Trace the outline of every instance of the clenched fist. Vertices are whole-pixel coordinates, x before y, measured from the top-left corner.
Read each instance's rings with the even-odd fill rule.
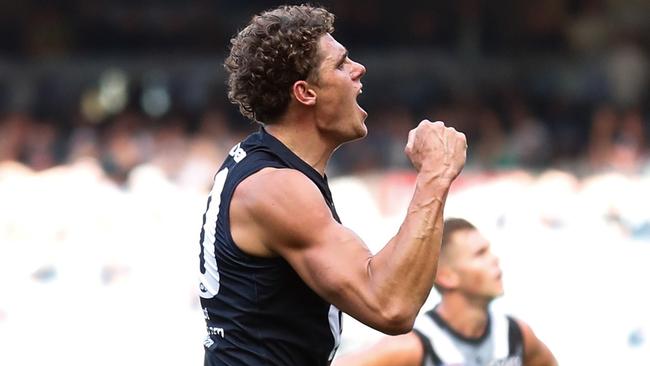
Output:
[[[442,121],[432,122],[424,119],[418,126],[410,131],[408,136],[408,140],[405,148],[405,152],[418,172],[418,173],[430,175],[433,178],[446,179],[450,181],[454,180],[460,173],[464,166],[466,159],[467,144],[465,135],[451,127],[446,127]]]

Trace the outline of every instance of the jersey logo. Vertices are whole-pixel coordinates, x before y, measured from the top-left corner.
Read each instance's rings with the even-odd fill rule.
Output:
[[[206,337],[203,342],[205,348],[211,351],[215,350],[217,346],[218,338],[216,343],[212,336],[220,336],[221,338],[225,338],[225,334],[223,328],[215,327],[208,326],[207,329],[208,333]]]
[[[235,162],[238,163],[243,159],[246,157],[246,152],[240,147],[241,143],[239,143],[236,145],[230,150],[229,155],[232,156]]]
[[[223,328],[218,327],[208,326],[207,328],[209,336],[210,335],[217,335],[222,337],[220,338],[225,338],[225,333]]]
[[[207,335],[203,342],[205,348],[210,349],[215,343],[211,338],[209,335]]]

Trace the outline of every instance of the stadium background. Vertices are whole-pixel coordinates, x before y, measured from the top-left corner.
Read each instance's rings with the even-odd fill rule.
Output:
[[[467,133],[470,146],[468,165],[450,196],[446,215],[467,217],[488,235],[502,260],[506,295],[493,305],[528,321],[564,365],[646,365],[650,363],[650,297],[646,283],[650,275],[650,163],[647,144],[650,115],[650,3],[642,0],[454,1],[405,2],[336,0],[320,2],[338,15],[335,35],[367,69],[361,103],[368,112],[369,135],[364,141],[344,146],[335,155],[328,172],[341,217],[376,251],[399,225],[412,188],[413,173],[402,152],[407,132],[421,119],[443,120]],[[195,291],[198,229],[211,179],[226,151],[256,126],[243,119],[226,99],[222,64],[229,38],[255,13],[279,3],[271,1],[2,1],[0,5],[0,338],[0,365],[154,364],[165,365],[201,364],[203,321]],[[379,335],[347,318],[341,352],[363,346]]]

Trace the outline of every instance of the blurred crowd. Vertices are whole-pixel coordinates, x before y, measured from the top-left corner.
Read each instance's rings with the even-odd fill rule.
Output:
[[[336,13],[338,34],[355,49],[359,47],[434,46],[452,52],[476,52],[494,54],[549,51],[601,52],[628,35],[634,35],[638,42],[648,41],[647,21],[650,5],[644,0],[549,0],[540,2],[463,0],[459,1],[414,1],[398,5],[391,1],[362,0],[351,2],[343,0],[324,0],[319,3]],[[227,42],[232,33],[254,14],[281,3],[303,3],[299,0],[282,1],[252,0],[241,2],[219,0],[167,1],[96,1],[68,0],[46,1],[32,0],[20,2],[3,2],[0,14],[0,29],[4,35],[0,51],[10,54],[32,57],[68,54],[140,53],[172,49],[188,53],[210,53]]]
[[[469,169],[494,170],[522,167],[539,170],[550,167],[568,168],[580,176],[610,169],[636,174],[647,170],[650,109],[650,4],[644,1],[558,0],[539,2],[496,1],[416,2],[401,9],[397,18],[393,1],[323,1],[337,16],[337,36],[351,51],[351,56],[368,67],[361,104],[369,111],[369,137],[363,142],[343,147],[330,166],[330,175],[349,174],[408,166],[402,151],[407,131],[423,119],[442,120],[467,133],[470,144]],[[32,1],[1,5],[0,28],[6,31],[0,46],[0,161],[19,161],[37,170],[71,162],[83,156],[96,158],[109,176],[122,183],[135,166],[149,162],[160,165],[169,177],[184,184],[203,184],[208,171],[214,171],[225,150],[257,126],[238,115],[236,109],[227,103],[222,62],[230,36],[255,12],[273,5],[264,1],[230,2],[221,1],[145,2],[63,0],[54,2]]]
[[[111,122],[100,125],[82,124],[66,129],[59,129],[55,125],[32,117],[26,114],[14,113],[3,118],[0,123],[0,161],[13,161],[20,162],[37,171],[63,164],[73,163],[81,159],[91,159],[96,161],[105,174],[118,184],[125,183],[131,171],[138,166],[148,163],[153,164],[160,168],[169,179],[179,184],[191,186],[201,191],[207,188],[224,155],[244,135],[228,128],[223,116],[218,110],[204,113],[197,131],[188,131],[187,120],[177,117],[166,117],[155,122],[140,113],[123,113],[115,117]]]
[[[329,175],[353,174],[408,167],[402,151],[407,131],[422,119],[441,120],[467,133],[470,145],[468,169],[488,171],[521,167],[537,170],[553,167],[570,170],[580,176],[611,170],[638,175],[648,170],[648,143],[650,119],[650,5],[647,1],[559,0],[536,2],[466,0],[451,2],[415,2],[401,9],[397,18],[393,1],[322,1],[337,16],[336,35],[351,51],[351,57],[365,64],[368,70],[360,103],[368,112],[369,137],[362,142],[344,146],[329,166]],[[135,166],[152,162],[176,183],[205,187],[225,151],[257,126],[243,119],[225,99],[225,74],[221,65],[229,39],[251,15],[274,4],[264,1],[146,1],[142,2],[61,0],[2,3],[0,11],[0,27],[5,35],[0,43],[0,161],[18,161],[38,171],[86,157],[94,158],[113,181],[124,183]]]
[[[154,119],[138,111],[123,112],[100,124],[79,121],[66,128],[26,113],[10,113],[0,117],[0,161],[17,161],[37,171],[87,158],[95,159],[109,177],[118,183],[124,183],[133,169],[140,165],[149,163],[158,166],[171,181],[203,190],[207,188],[225,153],[248,133],[257,129],[256,124],[239,120],[232,121],[222,109],[212,108],[193,120],[176,114]],[[643,174],[649,172],[648,119],[647,112],[639,108],[617,108],[609,104],[599,104],[588,110],[588,125],[583,127],[568,113],[563,114],[558,110],[551,121],[533,112],[530,105],[517,96],[506,102],[504,112],[477,100],[461,100],[433,107],[426,117],[432,120],[442,120],[467,134],[469,142],[468,170],[491,171],[521,167],[536,170],[554,167],[569,170],[580,176],[606,171],[618,171],[630,174]],[[406,135],[419,121],[414,112],[403,105],[395,104],[372,110],[367,122],[370,131],[367,139],[343,147],[336,153],[329,169],[330,175],[357,174],[410,167],[403,151]]]

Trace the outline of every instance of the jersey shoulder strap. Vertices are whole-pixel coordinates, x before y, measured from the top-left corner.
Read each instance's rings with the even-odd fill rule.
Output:
[[[524,345],[523,334],[518,322],[512,317],[508,315],[507,317],[508,323],[508,337],[509,349],[508,356],[519,356],[523,357],[524,353]]]

